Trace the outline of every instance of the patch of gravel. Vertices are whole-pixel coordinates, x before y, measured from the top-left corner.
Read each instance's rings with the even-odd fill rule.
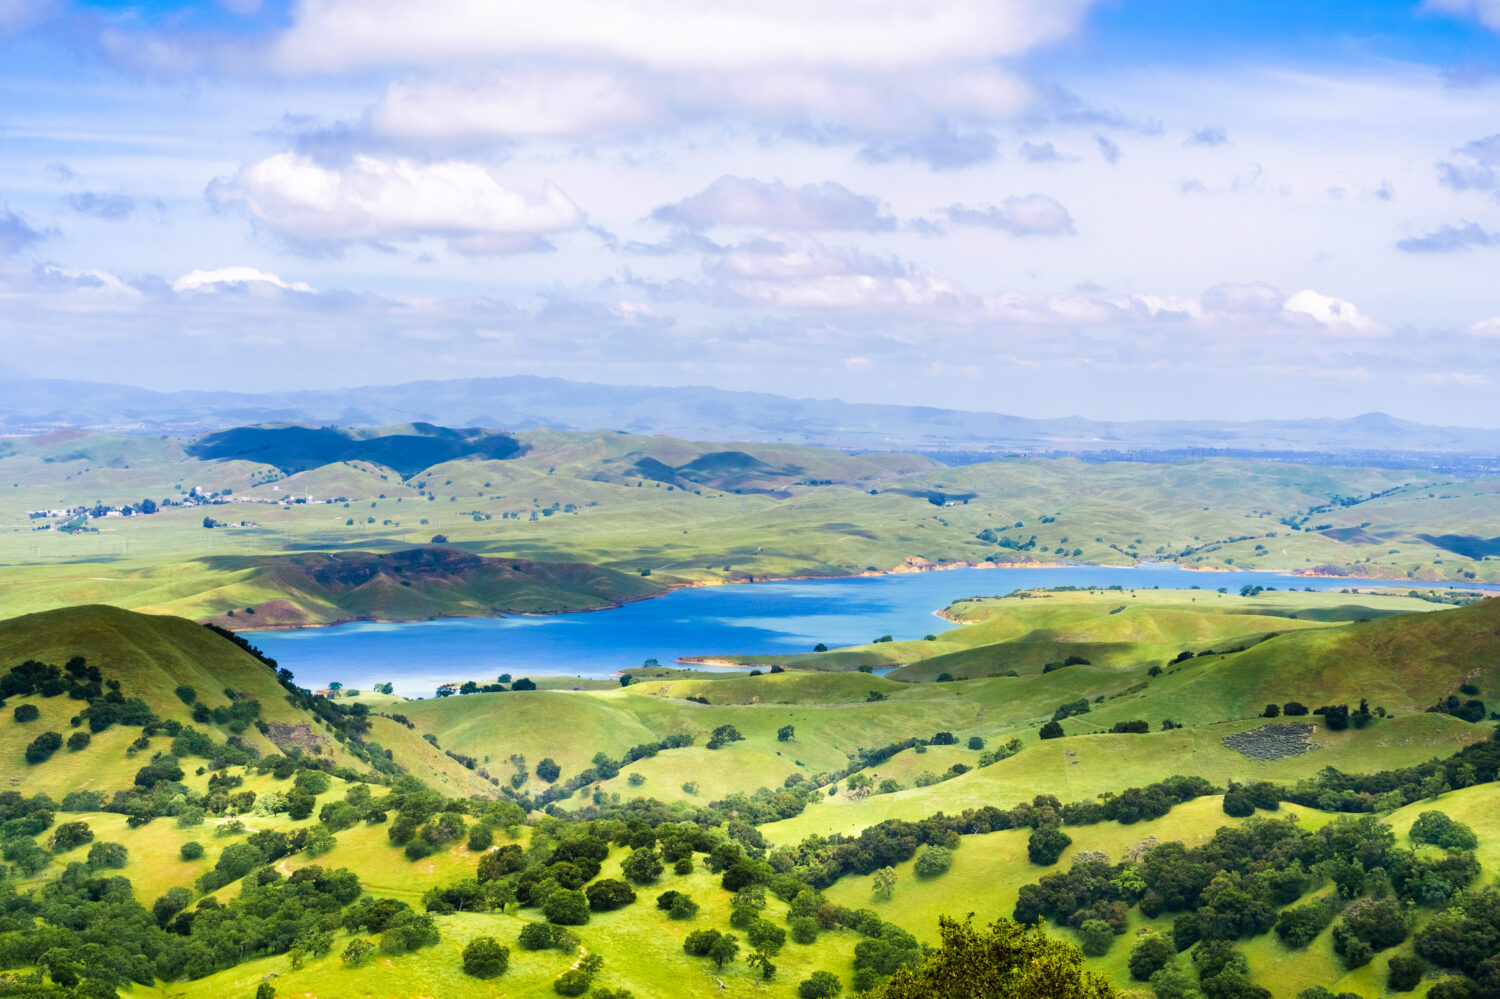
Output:
[[[1316,748],[1310,739],[1316,728],[1310,724],[1268,724],[1255,729],[1226,736],[1222,741],[1225,746],[1249,758],[1261,761],[1267,761],[1304,754]]]

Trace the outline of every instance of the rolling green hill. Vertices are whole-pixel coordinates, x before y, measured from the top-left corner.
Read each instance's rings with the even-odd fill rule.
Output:
[[[0,609],[10,614],[93,601],[207,619],[237,607],[292,597],[297,581],[266,570],[284,556],[363,552],[384,555],[428,544],[435,535],[473,556],[588,566],[671,585],[989,564],[1030,565],[1075,560],[1123,566],[1165,560],[1200,569],[1269,569],[1359,578],[1500,581],[1500,562],[1487,547],[1500,533],[1497,479],[1457,480],[1416,472],[1206,459],[1170,465],[1018,457],[949,469],[918,455],[860,454],[793,445],[695,442],[610,432],[527,431],[510,435],[422,426],[361,431],[290,427],[242,428],[194,440],[69,432],[11,441],[0,457],[0,580]],[[475,613],[507,601],[438,587],[420,599],[378,599],[394,614]],[[561,581],[533,591],[539,610],[589,607],[597,592]],[[311,597],[287,619],[322,623],[363,613],[318,606],[324,595]],[[607,599],[629,598],[629,588],[610,584]],[[252,571],[261,585],[243,586]]]

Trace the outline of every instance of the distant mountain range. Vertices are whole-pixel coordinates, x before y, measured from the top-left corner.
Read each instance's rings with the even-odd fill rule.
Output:
[[[363,427],[416,423],[523,430],[547,427],[574,430],[608,429],[700,440],[804,443],[854,450],[930,452],[961,460],[963,451],[978,457],[1002,453],[1062,453],[1123,457],[1239,453],[1307,460],[1312,456],[1403,456],[1422,465],[1421,455],[1500,457],[1500,430],[1428,426],[1374,412],[1349,419],[1103,422],[1079,418],[1043,419],[935,408],[802,399],[700,387],[613,386],[530,376],[411,382],[398,385],[311,391],[248,393],[205,391],[160,392],[120,385],[36,378],[6,378],[0,372],[0,433],[37,433],[68,426],[146,433],[197,433],[250,424],[285,423]]]

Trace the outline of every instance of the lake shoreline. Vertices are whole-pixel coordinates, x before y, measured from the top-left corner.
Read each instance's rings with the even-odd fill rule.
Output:
[[[324,622],[287,625],[239,625],[240,618],[228,619],[221,616],[205,619],[197,623],[210,622],[243,634],[309,631],[355,624],[395,624],[426,623],[450,620],[500,619],[505,617],[542,618],[616,610],[630,604],[656,600],[681,590],[766,583],[891,577],[968,569],[1028,571],[1058,569],[1148,570],[1154,566],[1171,567],[1186,572],[1230,576],[1255,573],[1267,573],[1299,578],[1345,580],[1353,587],[1363,584],[1385,587],[1408,584],[1415,588],[1466,589],[1493,593],[1497,584],[1474,581],[1468,583],[1344,575],[1312,569],[1248,569],[1213,566],[1188,566],[1169,559],[1137,562],[1129,565],[1090,562],[1030,560],[1003,562],[932,561],[913,555],[896,567],[886,570],[867,570],[841,575],[813,574],[749,576],[742,579],[692,580],[664,584],[660,590],[651,594],[617,599],[598,606],[570,610],[514,611],[486,614],[438,614],[425,617],[395,618],[371,616],[344,618]],[[932,614],[957,625],[964,623],[944,616],[945,608],[938,608]]]

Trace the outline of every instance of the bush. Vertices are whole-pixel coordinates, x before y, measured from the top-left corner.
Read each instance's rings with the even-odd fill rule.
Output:
[[[798,999],[829,999],[840,994],[842,987],[838,977],[829,971],[814,971],[809,978],[801,982],[798,987]]]
[[[1049,866],[1056,863],[1061,854],[1073,841],[1057,824],[1039,828],[1033,831],[1028,840],[1028,857],[1032,863],[1042,866]]]
[[[1080,948],[1087,957],[1100,957],[1107,953],[1113,944],[1114,933],[1109,923],[1099,919],[1084,920],[1078,929]]]
[[[63,739],[59,733],[49,731],[41,734],[26,747],[25,756],[28,763],[37,764],[47,761],[63,744]]]
[[[1132,979],[1139,981],[1150,981],[1155,973],[1172,962],[1176,953],[1171,943],[1159,936],[1153,934],[1142,938],[1132,950],[1127,963]]]
[[[723,725],[714,729],[709,739],[705,745],[707,749],[716,750],[733,742],[745,740],[743,736],[733,725]]]
[[[614,879],[601,879],[587,886],[585,892],[589,909],[596,912],[614,910],[636,901],[636,894],[625,882]]]
[[[1477,847],[1477,838],[1471,828],[1439,811],[1423,811],[1411,827],[1409,834],[1412,841],[1426,843],[1446,848],[1453,848],[1471,850]]]
[[[528,922],[522,928],[518,936],[518,944],[522,949],[533,951],[549,949],[556,946],[557,935],[560,931],[556,928],[545,923],[535,922]]]
[[[493,843],[493,830],[488,825],[478,824],[469,830],[467,849],[474,853],[482,853],[489,850]]]
[[[70,734],[66,742],[67,749],[71,752],[81,751],[89,746],[91,742],[91,735],[87,732],[80,730]]]
[[[589,920],[589,903],[582,891],[562,889],[551,894],[543,906],[543,912],[548,921],[560,925],[585,925]]]
[[[818,924],[816,919],[810,916],[793,917],[789,922],[790,935],[797,944],[810,945],[816,941],[818,934]]]
[[[548,783],[553,783],[559,778],[561,771],[559,765],[549,757],[539,760],[536,766],[535,771],[538,778]]]
[[[493,937],[483,936],[470,941],[462,951],[463,971],[470,976],[486,979],[497,977],[508,969],[509,949],[500,945]]]
[[[985,749],[985,740],[981,737],[976,735],[969,738],[967,745],[968,749],[975,751],[979,751]]]
[[[922,848],[917,857],[914,867],[914,871],[918,877],[929,878],[937,877],[945,873],[952,867],[952,852],[944,847],[933,844],[928,844]]]
[[[683,948],[685,953],[696,956],[707,956],[713,945],[722,935],[719,931],[712,929],[693,931],[684,939]]]
[[[566,996],[581,996],[587,991],[591,981],[590,976],[581,970],[576,968],[567,970],[553,982],[553,988],[556,993]]]
[[[61,823],[54,829],[52,841],[52,849],[54,853],[61,853],[66,852],[93,841],[95,837],[87,823],[80,821]]]
[[[128,860],[128,851],[122,844],[111,842],[96,842],[91,846],[87,858],[87,863],[90,869],[95,870],[110,868],[118,869],[126,867]]]
[[[1039,734],[1041,739],[1045,740],[1059,738],[1065,735],[1063,728],[1057,721],[1049,721],[1042,726]]]
[[[187,861],[194,861],[203,857],[204,853],[204,848],[202,844],[196,841],[190,841],[183,844],[179,850],[179,855],[182,860]]]
[[[1276,718],[1280,716],[1282,712],[1281,706],[1275,703],[1268,703],[1263,711],[1261,716],[1267,718]]]
[[[39,709],[33,704],[22,704],[15,707],[13,711],[13,717],[16,722],[21,723],[29,722],[37,720],[40,716]]]
[[[1287,716],[1304,716],[1309,713],[1309,709],[1304,705],[1296,701],[1291,701],[1283,705],[1282,711]]]
[[[192,686],[184,684],[176,687],[174,692],[179,699],[186,705],[191,705],[196,701],[197,695],[195,690]]]
[[[1391,991],[1411,992],[1421,980],[1427,966],[1420,957],[1403,955],[1398,955],[1390,958],[1388,962],[1388,985]]]

